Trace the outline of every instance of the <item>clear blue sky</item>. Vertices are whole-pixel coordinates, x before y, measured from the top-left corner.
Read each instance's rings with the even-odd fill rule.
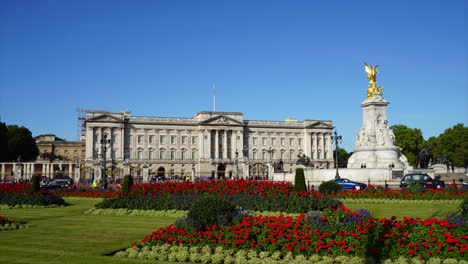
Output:
[[[467,124],[468,109],[467,0],[413,1],[179,1],[175,0],[161,1],[38,1],[2,0],[0,4],[0,116],[2,122],[26,126],[36,135],[50,133],[71,140],[77,140],[77,107],[115,111],[130,110],[132,115],[147,116],[190,117],[200,111],[213,109],[212,84],[216,83],[216,110],[242,112],[247,120],[283,120],[288,117],[302,119],[332,120],[344,140],[343,145],[349,152],[354,148],[355,134],[362,126],[361,102],[365,99],[368,81],[362,63],[379,64],[378,85],[384,85],[383,96],[391,103],[388,107],[389,125],[400,124],[421,129],[425,138],[436,136],[457,123]]]

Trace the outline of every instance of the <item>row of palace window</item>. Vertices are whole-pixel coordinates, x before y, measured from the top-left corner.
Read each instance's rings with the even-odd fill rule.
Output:
[[[263,160],[267,160],[268,159],[270,154],[266,152],[262,152],[262,158]],[[290,151],[289,154],[289,159],[292,160],[296,158],[295,154],[294,156],[294,151]],[[282,151],[281,150],[279,159],[284,160],[285,158],[285,151]],[[253,150],[252,155],[253,160],[256,160],[257,158],[257,152]],[[321,159],[322,157],[320,150],[318,153],[317,151],[317,159]],[[327,152],[324,152],[323,155],[323,159],[327,159]],[[279,157],[275,157],[275,153],[272,153],[274,159],[278,158]],[[303,153],[299,152],[299,156],[300,155]]]
[[[181,151],[178,159],[185,160],[187,159],[187,152],[185,151]],[[176,158],[176,151],[171,151],[169,152],[170,158],[170,160],[175,160]],[[165,153],[167,152],[165,151],[160,151],[159,154],[159,159],[163,160],[166,159]],[[143,151],[137,151],[137,158],[138,160],[142,160],[143,158]],[[149,160],[153,160],[154,158],[154,151],[149,151],[148,154],[148,158]],[[192,160],[195,160],[197,157],[197,155],[195,151],[193,151],[192,153],[191,151],[191,156]]]
[[[294,138],[289,138],[289,146],[294,146],[296,141]],[[266,137],[262,137],[261,140],[262,141],[262,145],[266,146],[267,144],[268,138]],[[271,144],[272,146],[276,146],[277,141],[276,138],[271,138]],[[283,146],[285,145],[286,139],[287,138],[280,138],[280,145]],[[257,137],[253,137],[253,145],[258,145],[258,139]],[[297,139],[298,146],[302,146],[303,143],[303,139],[299,138],[300,139]],[[320,145],[320,142],[323,140],[319,138],[317,141],[317,145]],[[324,140],[324,145],[326,145],[326,140]],[[312,141],[312,145],[313,143],[313,139],[311,139]]]
[[[170,144],[177,144],[177,137],[175,136],[169,136],[161,135],[159,138],[159,143],[161,144],[165,144],[166,140],[166,138],[169,138],[170,142]],[[187,144],[188,138],[187,136],[181,136],[180,139],[180,143],[183,144]],[[144,137],[143,135],[138,135],[137,138],[137,143],[142,145]],[[149,144],[153,144],[154,140],[154,136],[153,135],[149,135],[151,136],[148,136],[148,142]],[[196,144],[196,141],[197,137],[191,137],[191,144]]]
[[[65,149],[64,151],[63,149],[63,153],[67,154],[72,152],[68,151],[70,150]],[[75,150],[77,149],[73,150],[73,153],[77,154],[78,152],[79,154],[79,150]],[[61,153],[60,152],[60,150],[56,149],[55,152],[57,154]],[[46,149],[45,148],[43,153],[48,153],[48,150]],[[82,153],[85,153],[85,150],[82,150]]]

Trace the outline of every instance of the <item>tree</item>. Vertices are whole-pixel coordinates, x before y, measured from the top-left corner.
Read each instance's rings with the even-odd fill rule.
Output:
[[[0,122],[0,162],[3,161],[7,161],[8,155],[9,157],[8,142],[8,129],[5,123]]]
[[[338,152],[338,162],[339,168],[346,168],[347,166],[347,162],[349,158],[352,154],[353,153],[348,153],[345,149],[341,148],[338,147],[337,150],[334,150],[333,153],[333,159],[335,159],[336,155],[336,151]],[[336,164],[336,161],[335,162]]]
[[[460,123],[450,128],[446,129],[443,134],[441,134],[436,138],[431,138],[427,141],[434,147],[432,151],[433,158],[439,158],[446,157],[449,161],[453,162],[454,166],[460,167],[464,167],[467,159],[468,161],[468,127],[466,127]]]
[[[16,161],[20,155],[22,161],[28,161],[35,160],[39,153],[36,143],[32,135],[30,130],[23,126],[19,127],[16,125],[9,125],[7,134],[8,138],[8,154],[7,161]]]
[[[398,124],[399,125],[394,125],[390,127],[395,135],[395,140],[397,144],[401,149],[401,151],[407,158],[410,165],[417,168],[417,161],[418,155],[424,144],[424,139],[421,130],[416,128],[412,129],[404,125]]]

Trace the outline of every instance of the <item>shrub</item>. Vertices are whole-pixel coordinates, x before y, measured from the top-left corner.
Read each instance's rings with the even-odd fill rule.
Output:
[[[321,193],[328,194],[335,194],[339,192],[340,191],[340,187],[337,182],[332,181],[328,181],[320,184],[319,188],[319,192]]]
[[[133,181],[133,177],[130,175],[126,175],[125,174],[124,179],[123,185],[121,191],[123,192],[125,192],[129,191],[130,186],[132,186],[134,182]]]
[[[32,191],[35,192],[39,192],[40,190],[40,175],[38,174],[34,174],[32,177]]]
[[[188,218],[193,219],[195,223],[194,224],[197,228],[202,228],[215,225],[221,225],[228,224],[232,223],[234,216],[239,213],[234,203],[222,197],[209,195],[204,195],[193,203],[188,213]],[[217,222],[221,219],[221,223]]]
[[[301,191],[305,192],[307,191],[306,186],[304,174],[303,168],[296,168],[295,177],[295,183],[294,187],[296,191]]]
[[[461,213],[460,213],[463,218],[468,220],[468,198],[465,198],[460,205]]]

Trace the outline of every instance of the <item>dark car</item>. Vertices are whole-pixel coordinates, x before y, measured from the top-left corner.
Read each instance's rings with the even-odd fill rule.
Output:
[[[69,180],[65,179],[58,179],[56,180],[50,181],[44,184],[41,184],[41,187],[44,188],[52,188],[50,189],[57,188],[65,188],[71,185]]]
[[[444,181],[433,179],[428,175],[423,173],[414,173],[410,174],[406,174],[402,179],[400,185],[401,188],[406,188],[411,184],[413,183],[418,184],[423,187],[429,189],[438,189],[445,188],[446,186]]]
[[[342,189],[352,189],[356,190],[365,189],[367,188],[367,184],[362,183],[358,182],[355,182],[345,178],[338,178],[340,179],[336,179],[330,180],[336,182],[340,187]]]

